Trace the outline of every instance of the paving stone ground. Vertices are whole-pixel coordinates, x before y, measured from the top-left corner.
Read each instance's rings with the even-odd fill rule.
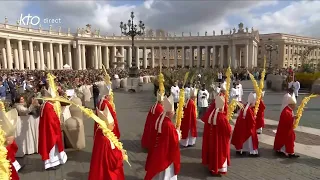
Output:
[[[285,159],[279,158],[273,155],[272,147],[264,144],[260,143],[260,149],[261,157],[257,158],[251,158],[245,157],[241,158],[235,157],[234,149],[231,149],[231,165],[228,170],[228,174],[220,179],[245,180],[283,180],[287,179],[294,180],[298,180],[319,179],[320,175],[320,160],[303,155],[298,159]],[[143,131],[146,115],[150,107],[154,102],[154,98],[151,91],[146,91],[138,94],[133,94],[122,92],[115,92],[115,100],[121,134],[121,140],[128,152],[132,168],[125,163],[124,165],[126,178],[128,180],[142,180],[145,174],[144,167],[147,154],[141,148],[140,143],[141,135]],[[21,180],[86,180],[87,178],[90,165],[91,152],[93,143],[93,124],[92,120],[86,119],[84,123],[86,135],[86,149],[79,151],[67,150],[68,160],[66,164],[56,171],[44,171],[42,162],[39,155],[32,155],[26,156],[22,159],[18,159],[21,163],[26,165],[24,169],[19,174]],[[195,147],[185,149],[181,149],[181,171],[178,178],[182,180],[208,180],[219,179],[210,176],[206,168],[201,165],[201,153],[203,124],[198,123],[199,136]],[[149,90],[150,86],[144,88]]]

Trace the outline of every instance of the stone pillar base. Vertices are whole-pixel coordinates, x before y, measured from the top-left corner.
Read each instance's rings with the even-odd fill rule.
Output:
[[[137,77],[131,77],[127,78],[127,85],[125,89],[125,91],[126,91],[129,92],[127,91],[141,92],[142,90],[142,86],[140,86],[140,79],[139,77],[135,78]]]

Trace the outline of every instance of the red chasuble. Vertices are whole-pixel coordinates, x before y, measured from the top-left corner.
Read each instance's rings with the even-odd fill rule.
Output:
[[[253,149],[258,149],[258,137],[256,131],[256,121],[254,115],[254,111],[253,107],[249,107],[247,111],[246,116],[247,117],[243,118],[244,109],[240,111],[240,114],[237,119],[232,136],[231,144],[232,144],[235,146],[236,150],[241,150],[244,142],[251,136],[252,138]]]
[[[227,164],[229,167],[230,163],[230,139],[232,130],[230,125],[227,119],[226,113],[219,112],[217,116],[216,123],[216,125],[213,125],[213,120],[214,116],[213,115],[209,125],[207,120],[207,122],[205,122],[204,129],[202,149],[202,164],[208,166],[209,170],[213,171],[218,174],[218,170],[219,168],[220,170],[227,159]],[[215,109],[213,113],[215,113]]]
[[[173,163],[174,165],[174,174],[176,175],[179,173],[180,169],[180,154],[179,139],[177,131],[175,127],[172,123],[170,119],[167,117],[165,117],[162,124],[161,133],[157,133],[156,141],[153,141],[152,146],[153,146],[148,153],[147,159],[146,162],[145,169],[147,172],[145,177],[144,180],[150,180],[159,173],[163,171],[167,168]]]
[[[163,112],[163,105],[157,102],[157,103],[154,104],[149,111],[149,112],[146,119],[144,130],[141,141],[142,148],[146,148],[147,149],[151,148],[151,142],[155,140],[156,133],[155,128],[155,123],[158,118]]]
[[[16,158],[15,160],[15,155],[18,149],[18,147],[15,141],[13,141],[13,143],[7,146],[6,145],[7,153],[7,160],[11,161],[10,162],[11,168],[10,166],[11,172],[11,180],[19,180],[19,178],[18,174],[15,169],[15,168],[12,163],[15,162]]]
[[[113,108],[109,101],[107,99],[103,99],[103,101],[101,104],[99,101],[98,105],[99,105],[98,107],[100,111],[103,111],[107,105],[107,107],[108,107],[114,120],[115,126],[113,132],[119,140],[120,138],[120,133],[117,117],[116,113]],[[95,121],[94,126],[94,134],[96,133],[98,126],[98,125]]]
[[[90,166],[89,176],[88,180],[123,180],[125,179],[123,167],[123,159],[122,152],[118,149],[115,147],[112,149],[110,140],[106,137],[102,133],[101,129],[98,129],[95,136],[94,141]]]
[[[213,99],[212,102],[206,112],[201,119],[204,123],[208,122],[209,117],[211,113],[215,108],[215,99]],[[225,112],[227,113],[228,108],[228,104],[226,100],[225,102],[224,111]],[[226,99],[225,94],[223,93],[219,93],[219,96],[223,96],[225,97],[225,101]]]
[[[187,103],[187,105],[184,109],[184,116],[181,122],[181,126],[180,128],[182,135],[181,139],[187,139],[188,137],[189,131],[191,131],[191,136],[193,137],[197,137],[197,124],[196,111],[195,102],[191,99],[189,99]]]
[[[259,109],[257,113],[256,120],[256,129],[263,128],[264,128],[265,124],[264,119],[264,112],[266,107],[263,101],[261,100],[259,105]]]
[[[279,123],[278,125],[274,143],[274,150],[279,151],[280,151],[283,146],[285,146],[286,152],[286,153],[290,154],[294,154],[294,144],[295,138],[296,136],[294,131],[293,126],[295,120],[293,116],[293,112],[291,108],[288,106],[286,106],[281,113]]]
[[[54,107],[52,103],[47,101],[43,106],[41,112],[39,124],[39,140],[38,147],[39,153],[42,157],[43,162],[44,161],[49,159],[49,154],[50,150],[55,146],[56,144],[59,152],[65,151],[64,150],[62,138],[62,132],[60,126],[60,121],[55,111],[54,112]]]
[[[16,161],[16,157],[15,156],[18,150],[18,147],[15,141],[13,141],[13,143],[7,146],[6,147],[7,151],[8,150],[7,156],[11,163],[14,163]]]

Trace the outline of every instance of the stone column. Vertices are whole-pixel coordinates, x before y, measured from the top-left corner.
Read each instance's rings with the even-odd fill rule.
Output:
[[[37,70],[41,70],[41,63],[40,52],[38,49],[36,52],[36,60],[37,64],[36,68]]]
[[[185,66],[185,48],[186,47],[182,46],[181,51],[181,67],[184,68]]]
[[[152,45],[151,52],[151,68],[154,68],[155,66],[154,52],[155,50],[153,46]]]
[[[67,55],[68,61],[67,61],[69,66],[73,69],[74,69],[72,63],[72,59],[71,46],[72,45],[68,44],[67,49]]]
[[[159,67],[161,66],[162,68],[163,64],[163,61],[162,63],[163,58],[162,53],[162,48],[160,45],[159,50],[159,63],[158,61]]]
[[[258,52],[258,48],[255,44],[254,47],[254,67],[257,67],[257,60]]]
[[[26,57],[25,55],[26,58],[26,69],[29,69],[30,71],[30,57],[29,50],[26,49],[25,52]]]
[[[138,68],[139,70],[140,68],[140,57],[139,54],[140,56],[139,52],[139,48],[140,47],[136,46],[136,65]]]
[[[20,66],[19,61],[18,50],[16,47],[14,50],[14,59],[15,69],[19,69],[18,70],[20,69],[19,66],[20,68],[19,64]]]
[[[120,50],[121,56],[122,54],[121,61],[123,64],[122,63],[121,67],[123,70],[125,66],[124,59],[124,48],[125,47],[121,46]]]
[[[232,49],[231,56],[231,67],[236,68],[237,68],[238,64],[237,66],[236,53],[236,46],[237,45],[233,44],[232,45],[231,51]]]
[[[110,68],[109,63],[109,51],[108,46],[105,46],[104,49],[104,53],[103,64],[107,70],[108,69]]]
[[[101,69],[102,69],[102,48],[100,44],[98,47],[99,52],[98,50],[99,54],[99,64],[98,68]]]
[[[7,53],[6,51],[8,63],[8,69],[13,69],[13,61],[11,49],[10,39],[6,39],[6,49]]]
[[[50,66],[49,68],[53,70],[55,69],[54,59],[53,44],[51,43],[49,43],[50,55],[50,64],[49,62]]]
[[[60,67],[57,68],[62,69],[63,69],[64,64],[63,61],[63,56],[62,45],[60,42],[59,47],[59,60],[60,64],[59,62],[60,66]]]
[[[45,69],[44,56],[43,47],[43,43],[41,42],[39,43],[40,55],[40,69],[43,70]]]
[[[51,52],[47,51],[47,69],[51,69],[51,64],[50,66],[51,61],[50,58],[51,60],[50,53]]]
[[[61,68],[60,55],[59,51],[56,51],[56,55],[57,67],[56,69],[61,69],[60,66]]]
[[[128,48],[128,54],[127,52],[128,59],[127,63],[128,61],[128,67],[132,67],[132,48],[130,45]]]
[[[197,49],[197,67],[199,68],[202,64],[202,50],[200,46],[198,46]]]
[[[111,57],[111,67],[114,68],[115,68],[116,64],[115,66],[116,59],[115,55],[116,57],[116,46],[112,46]]]
[[[19,56],[19,66],[20,68],[18,69],[23,70],[24,70],[24,59],[23,52],[22,41],[20,40],[18,40],[18,46],[19,52],[18,50]]]
[[[209,50],[211,49],[207,47],[209,46],[205,46],[205,60],[204,67],[207,68],[208,68],[209,65],[210,67],[210,51]]]
[[[253,51],[254,53],[253,48],[253,44],[250,42],[248,46],[249,51],[248,56],[249,54],[248,58],[249,56],[248,61],[248,68],[252,68],[253,66],[252,67],[253,61]]]
[[[147,61],[147,49],[145,45],[143,48],[143,68],[146,69],[147,69],[147,64],[148,66]]]
[[[81,48],[81,62],[80,62],[82,66],[82,69],[85,70],[86,68],[86,47],[83,43],[80,48]]]
[[[224,66],[224,47],[225,46],[221,45],[220,50],[220,60],[219,58],[220,62],[219,63],[221,68],[225,67]]]
[[[31,40],[29,43],[29,49],[30,53],[29,51],[30,55],[30,68],[31,70],[35,70],[35,66],[34,55],[33,43]]]
[[[2,48],[2,54],[3,58],[2,56],[3,61],[2,64],[3,64],[2,68],[7,69],[8,67],[7,66],[7,62],[6,49],[4,48]]]
[[[213,69],[217,63],[218,64],[216,61],[217,61],[216,54],[217,56],[216,50],[216,46],[213,45],[212,52],[213,52],[212,57],[211,65]]]
[[[189,68],[192,68],[193,67],[194,55],[193,47],[191,46],[188,48],[190,49],[189,62]]]
[[[94,45],[94,68],[97,69],[98,69],[99,65],[98,58],[98,49],[97,45]]]
[[[169,67],[170,67],[170,47],[167,47],[167,61],[166,66]]]
[[[176,67],[177,69],[178,65],[178,53],[176,45],[174,48],[174,67]]]
[[[82,68],[82,59],[81,46],[79,43],[77,46],[77,57],[76,66],[78,70],[81,70]]]

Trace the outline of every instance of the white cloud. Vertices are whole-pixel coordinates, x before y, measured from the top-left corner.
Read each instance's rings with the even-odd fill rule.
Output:
[[[278,32],[294,34],[300,35],[315,36],[320,37],[320,1],[300,1],[298,2],[293,2],[288,6],[275,12],[271,13],[266,13],[260,16],[251,15],[252,19],[250,24],[252,24],[260,30],[260,32],[267,33]]]

